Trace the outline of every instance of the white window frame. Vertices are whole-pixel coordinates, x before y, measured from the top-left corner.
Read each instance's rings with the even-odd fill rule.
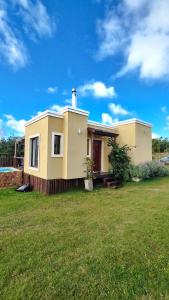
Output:
[[[51,157],[55,158],[59,157],[63,157],[64,156],[63,147],[64,137],[63,133],[53,132],[52,131],[52,136],[51,151]],[[55,135],[57,135],[61,137],[60,140],[60,154],[54,154],[54,139]]]
[[[89,154],[87,154],[87,157],[91,158],[91,138],[88,137],[87,140],[89,140]]]
[[[29,168],[30,170],[39,171],[40,159],[40,134],[34,134],[36,135],[29,136],[29,155],[28,153],[29,161]],[[36,138],[38,137],[39,141],[38,146],[38,165],[37,169],[36,167],[32,167],[31,164],[31,139]]]

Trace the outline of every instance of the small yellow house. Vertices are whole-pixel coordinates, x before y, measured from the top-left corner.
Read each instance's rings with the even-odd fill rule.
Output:
[[[108,155],[110,150],[107,144],[109,137],[116,138],[120,145],[127,144],[131,149],[131,156],[133,164],[137,164],[152,160],[152,138],[151,125],[145,122],[136,119],[132,119],[117,123],[113,126],[107,126],[101,123],[94,122],[88,120],[89,113],[83,110],[76,108],[75,101],[73,97],[72,107],[66,107],[58,113],[50,111],[46,111],[42,114],[32,119],[26,123],[25,130],[25,144],[24,179],[25,183],[29,183],[37,190],[46,194],[54,193],[66,190],[71,187],[78,187],[82,185],[85,174],[85,166],[84,161],[87,156],[91,157],[94,161],[94,171],[98,174],[104,174],[109,171]]]

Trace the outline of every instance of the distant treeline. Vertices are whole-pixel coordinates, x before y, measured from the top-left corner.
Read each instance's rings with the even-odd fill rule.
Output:
[[[14,156],[15,146],[16,137],[10,137],[6,139],[5,138],[1,138],[0,141],[0,156],[5,155],[12,156],[12,157]],[[23,143],[19,143],[17,146],[17,156],[23,157],[24,155],[24,145]]]
[[[169,139],[167,138],[163,138],[161,137],[157,139],[153,139],[152,142],[152,152],[155,153],[160,153],[169,152]]]

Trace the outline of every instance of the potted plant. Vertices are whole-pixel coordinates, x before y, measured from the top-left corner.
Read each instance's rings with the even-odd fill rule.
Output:
[[[94,163],[92,159],[88,157],[85,159],[86,171],[86,177],[84,181],[85,186],[85,190],[88,191],[93,191],[93,178],[94,180],[93,171],[93,167]]]

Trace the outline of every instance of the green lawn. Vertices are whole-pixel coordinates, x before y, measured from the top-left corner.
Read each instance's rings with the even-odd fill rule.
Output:
[[[105,189],[99,189],[90,194],[82,191],[74,191],[49,197],[46,197],[36,193],[19,194],[12,190],[0,190],[0,225],[1,229],[0,242],[0,299],[98,299],[169,299],[169,177],[140,183],[129,184],[119,190]]]

